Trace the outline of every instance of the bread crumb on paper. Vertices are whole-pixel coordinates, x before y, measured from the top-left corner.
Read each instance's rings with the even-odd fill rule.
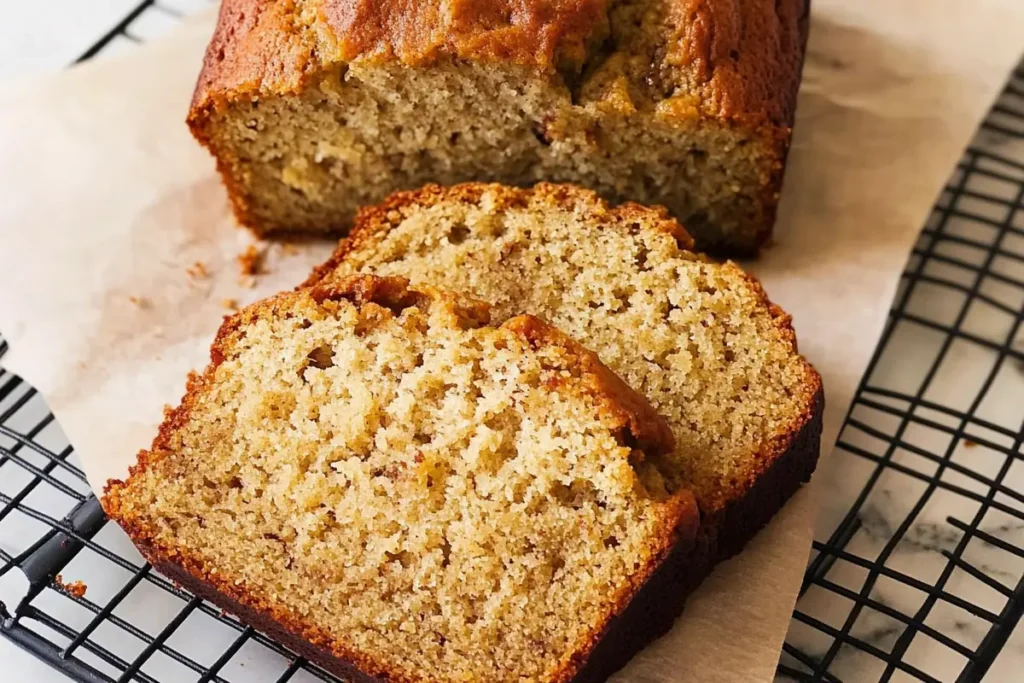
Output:
[[[224,308],[237,311],[239,308],[239,304],[237,299],[233,298],[225,298],[221,300],[221,304]]]
[[[250,244],[243,253],[239,254],[236,259],[239,265],[240,271],[243,276],[254,276],[262,273],[265,259],[266,250],[254,244]]]
[[[139,308],[149,308],[149,301],[144,297],[132,296],[128,297],[129,302]]]
[[[238,285],[242,287],[247,289],[251,289],[255,288],[256,282],[255,278],[252,276],[246,275],[239,278]]]
[[[209,271],[203,262],[197,260],[193,265],[185,270],[191,279],[207,279],[210,275]]]
[[[286,242],[281,244],[281,249],[282,253],[289,256],[298,254],[299,250],[297,246],[291,243]]]

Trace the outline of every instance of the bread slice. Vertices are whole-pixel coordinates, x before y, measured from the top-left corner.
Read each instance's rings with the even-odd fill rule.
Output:
[[[789,316],[769,301],[759,283],[733,263],[716,263],[690,250],[691,240],[682,227],[659,210],[628,204],[613,209],[592,192],[568,186],[540,185],[530,191],[494,185],[468,184],[446,189],[436,186],[394,196],[383,204],[360,212],[351,236],[342,242],[330,261],[316,270],[309,282],[326,281],[352,273],[402,274],[416,282],[437,282],[491,302],[497,321],[526,309],[581,341],[668,419],[675,436],[674,464],[696,496],[702,513],[702,534],[712,563],[737,552],[813,472],[818,457],[823,401],[819,374],[799,355]]]
[[[215,340],[206,372],[192,377],[180,406],[169,412],[151,449],[142,452],[126,481],[110,481],[103,502],[107,513],[122,525],[157,569],[272,634],[340,676],[384,681],[597,681],[629,654],[630,630],[651,634],[669,622],[646,623],[660,601],[680,605],[681,593],[671,582],[697,531],[697,508],[689,491],[670,488],[662,459],[672,448],[671,431],[650,406],[581,346],[535,317],[518,316],[492,327],[485,305],[392,278],[358,276],[258,303],[227,319]]]
[[[527,185],[541,180],[580,183],[615,201],[630,200],[662,204],[689,226],[702,248],[751,253],[768,239],[773,224],[791,132],[807,30],[807,0],[470,0],[399,2],[372,0],[225,0],[187,119],[194,134],[216,158],[240,220],[261,234],[293,231],[338,232],[346,228],[357,207],[430,182],[494,181]]]

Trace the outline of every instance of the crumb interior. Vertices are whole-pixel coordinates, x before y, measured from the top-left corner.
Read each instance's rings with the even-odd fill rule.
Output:
[[[672,465],[692,488],[704,512],[715,513],[743,494],[777,453],[766,451],[777,439],[791,436],[799,416],[808,414],[818,382],[813,370],[796,351],[794,337],[782,312],[769,306],[759,287],[735,265],[715,263],[680,247],[673,235],[640,217],[593,209],[593,200],[559,207],[535,193],[523,204],[507,206],[490,189],[477,201],[443,200],[429,206],[414,206],[390,213],[387,220],[356,236],[357,247],[338,265],[337,276],[359,271],[402,275],[419,282],[444,282],[446,286],[493,303],[493,316],[500,320],[524,309],[546,320],[587,346],[667,419],[673,430],[677,447]]]
[[[364,667],[429,680],[544,680],[588,641],[665,544],[671,499],[657,470],[604,416],[596,400],[581,387],[571,360],[558,346],[533,347],[508,329],[483,326],[454,314],[450,307],[420,304],[396,310],[375,304],[319,304],[303,292],[241,328],[232,338],[224,359],[194,397],[191,413],[149,465],[110,492],[108,502],[120,519],[147,526],[154,542],[195,553],[215,576],[225,577],[305,622],[316,624],[338,643],[336,655],[360,657]]]

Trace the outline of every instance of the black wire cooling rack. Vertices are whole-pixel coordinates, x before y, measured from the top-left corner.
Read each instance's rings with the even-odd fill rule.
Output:
[[[851,478],[864,484],[840,518],[814,541],[811,558],[778,669],[780,676],[802,681],[871,680],[975,681],[987,674],[1024,613],[1024,454],[1024,249],[1024,65],[1020,65],[952,175],[910,257],[886,328],[859,388],[825,476],[848,487]],[[902,388],[888,387],[894,374],[902,374]],[[1022,680],[1020,668],[1006,680]]]
[[[828,502],[778,668],[779,679],[807,681],[878,680],[973,681],[998,668],[997,660],[1024,611],[1024,319],[1024,65],[1017,70],[951,178],[911,256],[884,335],[858,391],[837,448],[820,473]],[[0,634],[79,682],[140,681],[144,683],[335,680],[323,671],[152,571],[116,525],[107,523],[63,434],[35,390],[10,373],[0,373],[0,596],[19,595],[12,609],[0,602]],[[175,16],[175,7],[149,1],[141,3],[78,60],[88,59],[118,42],[140,42],[132,28],[154,12]]]

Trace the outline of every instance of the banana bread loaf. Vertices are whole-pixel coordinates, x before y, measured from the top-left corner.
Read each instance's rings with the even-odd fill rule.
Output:
[[[587,351],[555,329],[531,316],[518,316],[492,327],[485,305],[392,278],[357,276],[259,302],[226,320],[215,341],[207,371],[191,378],[180,407],[170,410],[151,449],[142,452],[126,481],[110,481],[103,500],[106,511],[123,526],[157,569],[278,638],[339,676],[362,681],[601,681],[640,644],[635,634],[655,635],[672,621],[664,602],[678,612],[682,594],[673,584],[696,533],[698,514],[692,494],[671,484],[679,477],[664,458],[672,449],[672,432],[651,407]]]
[[[673,467],[697,496],[708,565],[738,552],[812,473],[818,458],[823,403],[820,377],[798,352],[789,316],[769,301],[758,282],[732,263],[719,264],[691,251],[689,235],[662,211],[631,204],[611,208],[592,192],[569,186],[539,185],[531,191],[478,183],[448,188],[428,187],[416,192],[399,193],[380,206],[361,211],[351,235],[341,243],[334,256],[311,276],[310,283],[366,272],[403,275],[416,282],[439,282],[490,302],[497,321],[524,309],[548,321],[596,352],[607,365],[647,399],[672,425],[676,444]]]
[[[593,188],[609,199],[662,204],[686,223],[701,248],[734,253],[753,253],[770,235],[780,190],[806,36],[807,0],[463,0],[408,2],[365,0],[224,0],[217,29],[208,49],[188,118],[193,134],[213,152],[240,221],[260,234],[292,231],[337,232],[345,230],[357,207],[424,184],[487,180],[526,185],[541,180],[574,182]]]

